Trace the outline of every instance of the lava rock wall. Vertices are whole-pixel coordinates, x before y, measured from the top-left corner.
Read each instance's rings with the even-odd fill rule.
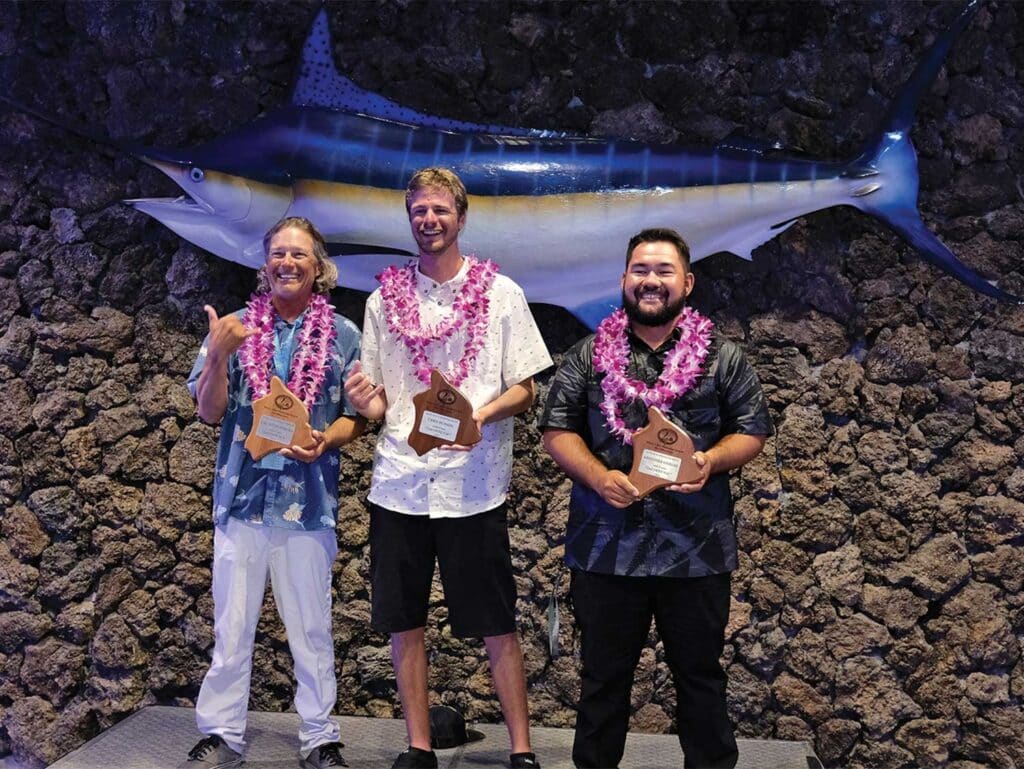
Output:
[[[721,254],[697,264],[694,303],[749,352],[767,391],[779,434],[733,481],[741,551],[726,649],[730,709],[741,735],[809,740],[829,767],[1012,767],[1024,764],[1024,612],[1024,311],[979,296],[920,260],[890,231],[854,211],[833,210],[808,217],[756,252],[752,263]],[[178,195],[170,182],[136,160],[0,104],[0,677],[0,752],[41,767],[145,704],[192,704],[212,645],[210,492],[216,429],[199,422],[183,383],[205,330],[204,302],[226,312],[240,307],[253,286],[253,272],[209,256],[118,201],[137,196]],[[434,2],[383,0],[328,5],[338,67],[362,86],[423,111],[468,120],[707,146],[739,130],[823,157],[853,157],[932,38],[957,11],[946,3]],[[283,102],[316,3],[102,2],[0,4],[0,79],[6,94],[86,134],[171,148],[201,144]],[[1022,295],[1024,52],[1020,5],[987,1],[952,51],[944,70],[921,104],[912,135],[920,156],[920,207],[928,224],[965,262]],[[570,727],[578,688],[577,643],[560,552],[570,486],[540,447],[534,411],[517,421],[510,521],[534,724]],[[334,610],[340,713],[390,717],[399,715],[386,638],[368,629],[366,494],[373,456],[371,435],[352,445],[343,464]],[[428,636],[434,696],[478,720],[500,719],[481,644],[452,639],[437,593]],[[286,710],[293,694],[285,633],[268,597],[257,641],[251,707]],[[654,633],[635,676],[633,729],[671,732],[675,694]],[[535,305],[538,322],[556,359],[586,331],[561,309]],[[548,653],[548,606],[556,596],[562,605],[558,656]],[[365,295],[339,289],[334,303],[358,323]]]

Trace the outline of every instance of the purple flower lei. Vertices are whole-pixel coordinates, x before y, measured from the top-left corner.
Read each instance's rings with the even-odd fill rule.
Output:
[[[333,308],[323,294],[313,294],[297,338],[296,350],[292,358],[287,388],[304,402],[307,408],[311,409],[325,378],[330,350],[336,335]],[[254,400],[266,395],[269,391],[274,349],[273,325],[275,313],[270,293],[254,293],[249,299],[243,323],[248,328],[257,329],[258,333],[246,339],[239,349],[239,361]]]
[[[443,343],[458,331],[466,329],[466,340],[462,357],[453,371],[441,372],[456,388],[466,379],[483,345],[489,314],[489,292],[499,268],[493,261],[464,256],[469,265],[465,282],[453,304],[451,315],[434,326],[424,326],[421,320],[416,292],[416,268],[414,260],[402,266],[391,265],[376,277],[381,284],[381,295],[386,322],[391,332],[399,337],[410,353],[414,371],[418,379],[427,387],[430,383],[431,362],[427,354],[427,348],[434,343]]]
[[[692,388],[699,376],[710,345],[713,323],[688,306],[682,311],[675,325],[680,331],[680,337],[673,349],[665,357],[663,370],[657,381],[649,387],[643,382],[626,376],[626,370],[629,358],[629,344],[626,332],[629,324],[625,311],[620,308],[602,321],[597,330],[593,350],[593,364],[596,370],[605,374],[601,384],[604,395],[600,407],[609,429],[627,445],[631,445],[635,431],[627,428],[621,414],[622,407],[626,402],[639,399],[648,407],[653,406],[663,410],[672,405],[675,400]]]

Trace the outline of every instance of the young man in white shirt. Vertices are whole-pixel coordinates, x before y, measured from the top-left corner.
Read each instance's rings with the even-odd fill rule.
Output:
[[[517,769],[539,766],[530,746],[524,665],[515,624],[515,589],[508,539],[505,500],[511,472],[513,416],[531,407],[535,396],[532,377],[552,364],[521,289],[491,263],[461,254],[458,238],[466,222],[468,199],[462,180],[445,168],[426,168],[414,174],[406,190],[406,205],[419,262],[387,269],[381,276],[382,285],[367,301],[364,327],[362,367],[345,382],[346,395],[362,416],[385,420],[377,442],[371,491],[371,543],[372,627],[391,635],[392,657],[410,745],[394,762],[393,769],[434,769],[438,762],[430,746],[425,628],[434,561],[438,561],[453,634],[458,637],[483,637],[511,744],[510,766]],[[406,441],[414,424],[413,396],[428,388],[431,368],[439,369],[469,400],[483,439],[470,447],[447,445],[418,456]]]

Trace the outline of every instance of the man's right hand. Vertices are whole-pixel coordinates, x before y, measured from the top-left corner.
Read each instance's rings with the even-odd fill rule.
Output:
[[[374,385],[371,379],[361,371],[361,363],[357,360],[353,365],[349,376],[344,383],[344,389],[349,402],[359,414],[370,419],[382,419],[386,403],[383,397],[384,385]]]
[[[607,470],[596,485],[595,490],[607,503],[617,508],[625,508],[638,500],[640,493],[624,473],[618,470]]]
[[[246,328],[234,314],[219,318],[212,305],[203,305],[209,321],[209,333],[206,350],[206,358],[196,386],[197,412],[202,420],[211,424],[217,424],[222,418],[228,405],[228,360],[231,354],[237,350],[247,338],[256,334],[259,330]]]
[[[214,308],[209,305],[204,305],[204,310],[208,316],[209,324],[209,339],[207,347],[207,357],[212,358],[216,361],[224,361],[242,345],[246,339],[259,332],[254,328],[246,328],[238,317],[233,314],[220,318]]]

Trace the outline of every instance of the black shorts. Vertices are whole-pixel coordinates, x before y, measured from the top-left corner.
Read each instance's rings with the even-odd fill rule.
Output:
[[[453,635],[462,638],[504,635],[515,631],[516,584],[513,577],[505,505],[469,517],[432,519],[428,516],[401,514],[369,502],[370,518],[371,626],[380,632],[394,633],[425,627],[435,560],[438,564]]]

